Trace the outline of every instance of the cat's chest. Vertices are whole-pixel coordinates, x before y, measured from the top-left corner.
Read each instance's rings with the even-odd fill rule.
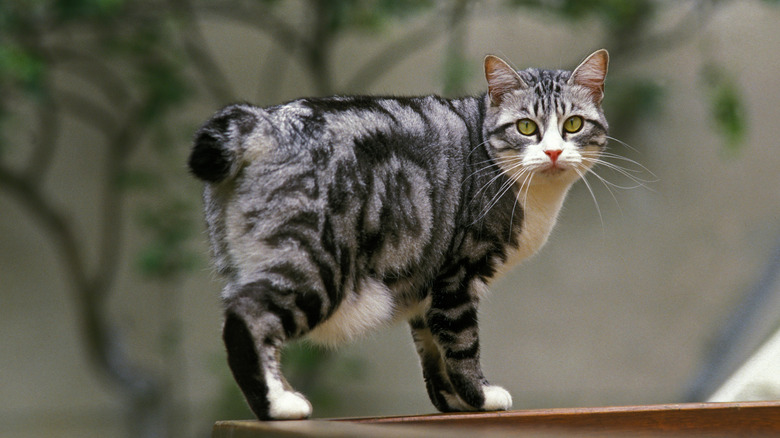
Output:
[[[518,203],[524,207],[523,222],[517,235],[518,247],[507,254],[507,260],[503,265],[501,271],[505,271],[535,254],[546,242],[554,226],[569,187],[569,185],[552,185],[533,186],[527,189],[522,189],[518,197]]]

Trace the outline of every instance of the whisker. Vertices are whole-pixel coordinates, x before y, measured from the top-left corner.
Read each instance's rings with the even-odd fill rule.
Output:
[[[598,158],[598,157],[609,158],[624,161],[633,165],[639,167],[639,169],[625,169],[628,171],[639,173],[646,172],[655,177],[657,176],[645,166],[636,161],[620,155],[604,151],[604,152],[592,154],[590,151],[586,151],[581,154],[589,157],[593,155]]]
[[[475,170],[463,180],[464,184],[468,179],[473,177],[483,172],[487,171],[493,167],[497,167],[500,169],[501,164],[507,165],[505,164],[513,165],[517,162],[523,159],[519,157],[504,157],[502,158],[485,160],[481,162],[475,163],[476,165],[487,164],[487,165]],[[499,172],[503,174],[503,171]]]
[[[642,179],[631,173],[626,169],[620,166],[598,159],[593,159],[587,158],[586,160],[594,166],[599,164],[606,168],[623,176],[630,180],[637,185],[633,186],[623,186],[607,181],[603,177],[602,179],[614,187],[622,189],[632,189],[640,187],[644,187],[650,190],[652,190],[647,184],[655,181],[650,181]],[[591,170],[594,173],[595,175],[595,171]]]
[[[477,222],[485,217],[489,212],[512,187],[522,174],[528,170],[522,168],[522,162],[519,162],[505,171],[506,174],[513,173],[513,177],[507,177],[507,180],[503,182],[494,196],[488,201],[488,205],[485,209],[472,224]],[[479,193],[493,183],[496,179],[503,174],[499,174],[484,185],[477,193]],[[520,167],[520,172],[513,172]]]
[[[574,171],[578,174],[585,185],[591,196],[593,200],[602,226],[602,231],[604,228],[604,223],[602,214],[597,200],[594,192],[591,186],[586,177],[586,172],[581,172],[577,167],[573,167]]]
[[[486,140],[472,148],[466,156],[466,158],[469,158],[471,154],[475,151],[480,147],[484,145],[489,143],[489,140]]]
[[[638,149],[637,149],[625,142],[614,137],[607,135],[606,138],[610,140],[614,141],[622,145],[627,148],[632,150],[635,152],[639,152]]]

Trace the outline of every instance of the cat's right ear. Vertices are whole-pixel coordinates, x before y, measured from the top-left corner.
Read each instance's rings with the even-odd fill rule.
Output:
[[[492,105],[500,105],[505,96],[512,91],[519,89],[526,88],[527,86],[514,69],[501,59],[493,55],[487,55],[484,61],[485,74],[488,85],[488,92]]]

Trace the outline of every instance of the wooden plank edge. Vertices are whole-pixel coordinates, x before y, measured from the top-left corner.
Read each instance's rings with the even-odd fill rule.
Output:
[[[470,413],[451,413],[404,416],[349,418],[331,420],[373,424],[407,424],[441,426],[476,427],[490,429],[548,428],[552,427],[583,428],[598,428],[604,430],[643,430],[722,433],[780,433],[780,402],[763,402],[694,403],[586,408],[562,408]]]

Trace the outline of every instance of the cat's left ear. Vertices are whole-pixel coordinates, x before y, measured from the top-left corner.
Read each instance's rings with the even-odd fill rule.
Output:
[[[484,61],[486,79],[488,83],[488,92],[492,105],[499,105],[507,94],[514,90],[527,88],[527,86],[514,69],[501,59],[493,55],[487,55]]]
[[[607,50],[601,49],[596,51],[586,58],[573,72],[569,80],[569,84],[576,84],[584,87],[591,91],[591,95],[597,104],[601,103],[604,93],[604,83],[608,68],[609,56]]]

